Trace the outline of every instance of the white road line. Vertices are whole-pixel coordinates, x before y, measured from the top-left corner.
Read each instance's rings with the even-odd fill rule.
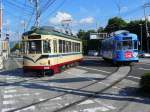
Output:
[[[17,111],[14,112],[20,112],[30,110],[32,111],[35,110],[35,106],[31,106]]]
[[[13,79],[19,79],[15,77],[7,77],[6,79],[8,80]]]
[[[16,102],[13,100],[7,100],[2,102],[4,103],[2,104],[6,105],[10,104],[14,104]]]
[[[13,93],[17,91],[18,90],[5,90],[4,93]]]
[[[131,76],[127,76],[130,78],[138,79],[142,79],[139,77]]]
[[[12,95],[4,95],[3,97],[4,99],[16,97],[25,96],[29,96],[31,94],[16,94]]]
[[[4,99],[9,98],[13,98],[13,95],[4,95],[3,97]]]
[[[137,69],[143,70],[150,71],[150,69],[140,68]]]
[[[105,106],[105,107],[113,110],[117,108],[113,106],[112,105],[106,104],[105,103],[100,101],[100,100],[97,99],[93,100],[103,106]]]
[[[14,109],[16,108],[4,108],[0,111],[2,112],[6,112]]]
[[[10,86],[6,87],[3,89],[14,89],[16,87]]]
[[[91,100],[87,100],[79,104],[77,105],[80,105],[91,104],[95,102]]]
[[[107,108],[102,106],[103,107],[98,107],[94,108],[84,109],[83,112],[99,112],[97,111],[103,112],[111,110]]]
[[[87,67],[78,66],[78,67],[87,69],[92,70],[99,71],[104,73],[108,73],[108,74],[112,72],[110,72],[97,69],[95,69]]]

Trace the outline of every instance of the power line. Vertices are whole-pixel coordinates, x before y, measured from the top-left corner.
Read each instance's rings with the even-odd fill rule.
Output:
[[[63,0],[58,7],[57,7],[52,11],[48,14],[47,13],[47,17],[44,18],[47,18],[58,10],[60,9],[58,8],[61,8],[67,0]],[[45,19],[43,24],[44,24],[48,21],[45,21],[48,19]]]

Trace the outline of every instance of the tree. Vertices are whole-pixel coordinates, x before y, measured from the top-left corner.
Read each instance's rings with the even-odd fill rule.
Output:
[[[109,33],[119,30],[120,30],[127,26],[127,23],[121,18],[115,17],[108,20],[108,22],[107,27],[106,25],[105,31]]]
[[[20,50],[20,46],[19,43],[16,43],[12,49],[11,48],[11,52],[13,52],[17,50]]]
[[[147,41],[146,34],[145,21],[139,20],[133,20],[135,21],[131,21],[130,24],[129,22],[126,28],[124,28],[132,33],[134,33],[138,35],[138,38],[140,42],[141,40],[141,27],[142,27],[142,38],[143,36],[142,40],[143,44],[144,42],[143,46],[143,50],[146,51],[147,48],[146,47],[147,42],[145,41]],[[148,22],[148,26],[150,29],[150,22]],[[143,25],[141,26],[139,25]]]

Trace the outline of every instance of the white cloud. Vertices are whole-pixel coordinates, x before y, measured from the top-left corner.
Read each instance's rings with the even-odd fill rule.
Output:
[[[79,23],[84,24],[92,24],[94,22],[94,18],[92,17],[86,17],[88,18],[84,18],[79,21]]]
[[[56,16],[49,19],[49,22],[53,24],[59,24],[64,20],[71,20],[72,21],[73,20],[72,15],[69,14],[65,12],[57,12]]]

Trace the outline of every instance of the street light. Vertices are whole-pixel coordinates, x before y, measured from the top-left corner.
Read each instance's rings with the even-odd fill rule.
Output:
[[[143,47],[142,42],[143,36],[142,35],[142,31],[143,33],[142,28],[142,24],[139,24],[140,26],[141,38],[140,36],[141,45],[140,50],[142,51],[143,50],[142,45]]]

